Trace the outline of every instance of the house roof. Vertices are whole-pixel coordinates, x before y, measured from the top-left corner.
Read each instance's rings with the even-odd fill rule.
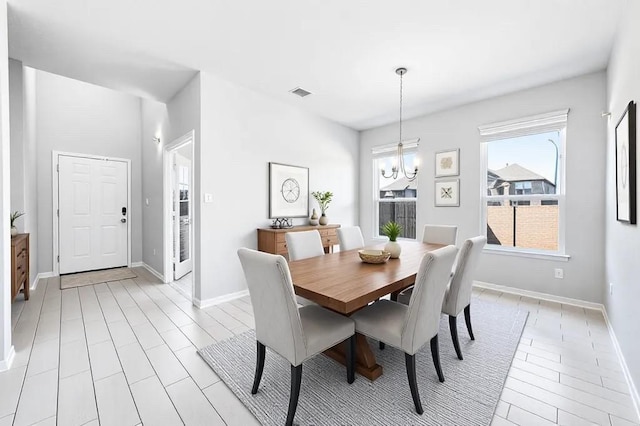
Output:
[[[408,189],[417,189],[417,184],[416,180],[410,181],[405,177],[403,177],[380,189],[380,191],[398,191]]]
[[[548,180],[546,178],[534,172],[519,165],[514,163],[507,166],[501,169],[491,171],[498,176],[502,180],[511,182],[522,181]]]

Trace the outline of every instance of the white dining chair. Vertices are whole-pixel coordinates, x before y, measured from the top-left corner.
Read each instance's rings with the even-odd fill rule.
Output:
[[[350,385],[355,379],[355,347],[356,343],[354,323],[351,319],[316,305],[297,307],[289,267],[284,257],[248,249],[243,247],[237,251],[243,268],[249,291],[255,319],[255,331],[257,343],[257,362],[251,394],[257,394],[264,367],[266,346],[287,360],[291,365],[291,388],[286,425],[292,425],[297,407],[301,384],[303,362],[316,355],[346,340],[347,381]]]
[[[449,245],[456,245],[458,227],[453,225],[438,225],[428,224],[424,226],[422,241],[425,243]]]
[[[317,230],[309,230],[311,231],[291,232],[285,233],[285,237],[289,259],[289,260],[294,261],[324,255],[325,253],[320,234]]]
[[[458,337],[457,326],[457,317],[463,310],[468,332],[471,340],[475,340],[471,324],[470,309],[473,279],[479,258],[487,240],[483,235],[466,240],[463,244],[457,258],[452,278],[445,294],[442,309],[442,313],[449,315],[449,325],[453,343],[457,355],[460,360],[464,360],[461,350]]]
[[[354,249],[359,249],[364,247],[364,239],[360,227],[356,226],[351,227],[342,227],[337,229],[337,234],[339,242],[340,247],[340,251],[346,251]]]
[[[380,300],[362,309],[351,316],[355,323],[357,332],[404,351],[407,376],[416,411],[420,415],[423,411],[418,390],[415,365],[415,355],[429,340],[434,364],[440,382],[445,381],[440,364],[438,341],[438,334],[442,304],[452,265],[458,249],[451,245],[425,254],[421,262],[416,278],[414,294],[408,306],[388,300]]]

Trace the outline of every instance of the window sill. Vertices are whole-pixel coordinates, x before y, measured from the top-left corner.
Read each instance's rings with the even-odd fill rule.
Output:
[[[518,257],[522,257],[534,259],[548,260],[555,261],[568,262],[570,259],[570,255],[561,254],[553,253],[544,253],[532,251],[515,250],[511,250],[502,248],[498,248],[488,247],[484,247],[483,252],[488,254],[495,255],[501,255]]]

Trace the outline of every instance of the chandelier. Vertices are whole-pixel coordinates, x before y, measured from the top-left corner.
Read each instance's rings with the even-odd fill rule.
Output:
[[[399,112],[400,110],[399,131],[399,142],[397,148],[397,158],[392,165],[391,173],[387,175],[383,165],[381,169],[381,173],[384,178],[388,178],[397,179],[400,173],[404,175],[408,181],[412,181],[416,179],[418,171],[417,159],[416,161],[413,172],[408,172],[404,163],[404,156],[402,138],[402,117],[403,95],[403,75],[407,73],[407,69],[402,67],[395,70],[395,71],[400,77],[400,105]]]

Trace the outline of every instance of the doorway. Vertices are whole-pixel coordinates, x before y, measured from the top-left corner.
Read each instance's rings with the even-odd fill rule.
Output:
[[[130,160],[122,159],[54,152],[53,157],[54,191],[53,203],[54,221],[54,273],[65,274],[121,267],[130,265],[130,243],[131,227],[129,219],[130,193]]]
[[[172,283],[182,293],[191,299],[193,294],[193,225],[194,221],[193,174],[193,131],[166,146],[164,152],[165,169],[164,173],[165,193],[165,281]]]

